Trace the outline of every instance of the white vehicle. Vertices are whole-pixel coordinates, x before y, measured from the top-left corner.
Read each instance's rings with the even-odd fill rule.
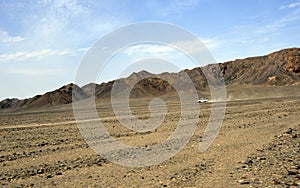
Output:
[[[198,103],[204,103],[208,102],[208,99],[206,98],[200,98],[199,100],[198,98]]]

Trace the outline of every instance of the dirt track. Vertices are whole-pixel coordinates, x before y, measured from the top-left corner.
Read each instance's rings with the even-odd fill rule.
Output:
[[[290,128],[295,129],[299,128],[300,106],[300,96],[234,101],[229,101],[227,105],[225,119],[219,135],[209,149],[203,153],[199,153],[198,146],[209,117],[210,104],[201,104],[201,114],[199,124],[193,137],[186,147],[175,156],[159,165],[147,167],[134,168],[124,167],[110,162],[100,157],[91,150],[84,141],[75,123],[71,107],[67,105],[63,107],[13,112],[1,112],[0,135],[1,142],[0,155],[0,179],[2,187],[22,187],[26,186],[39,187],[89,187],[142,187],[146,186],[151,187],[237,187],[244,186],[248,187],[251,182],[247,182],[249,168],[245,170],[244,163],[248,158],[263,150],[269,144],[274,142],[275,136],[285,133]],[[103,122],[114,137],[125,143],[133,145],[148,145],[158,143],[165,139],[175,128],[180,113],[178,103],[170,100],[169,113],[162,127],[154,131],[141,134],[132,132],[121,126],[113,116],[108,104],[102,103],[98,110],[101,115],[106,118]],[[258,180],[254,186],[275,186],[272,181],[265,183],[264,173],[251,173],[251,177],[256,176]],[[139,118],[144,118],[149,115],[146,107],[138,106]],[[280,187],[286,187],[285,178],[280,178],[281,184],[275,184]],[[299,162],[300,151],[295,149],[296,163]],[[297,186],[297,171],[292,185]],[[270,153],[265,152],[264,157],[269,158]]]

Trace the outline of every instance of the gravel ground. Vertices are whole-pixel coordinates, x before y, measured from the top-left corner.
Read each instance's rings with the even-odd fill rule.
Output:
[[[238,182],[242,185],[249,185],[253,187],[295,187],[300,186],[300,124],[295,128],[290,128],[285,132],[281,134],[275,136],[272,142],[261,149],[258,149],[256,154],[249,155],[248,157],[238,169],[238,173],[241,174],[240,179]]]
[[[210,104],[201,104],[201,113],[196,131],[188,144],[176,155],[160,164],[147,167],[125,167],[112,163],[98,155],[86,144],[77,127],[73,122],[72,109],[66,105],[58,109],[52,108],[47,113],[47,109],[15,112],[0,112],[0,137],[1,141],[0,148],[0,187],[215,187],[294,187],[299,186],[299,157],[300,129],[299,125],[300,109],[300,97],[289,97],[288,98],[266,99],[258,99],[228,102],[225,117],[222,128],[218,136],[209,149],[202,153],[197,150],[209,118]],[[101,116],[106,118],[104,123],[112,136],[126,144],[144,146],[158,143],[165,139],[173,132],[180,114],[178,104],[174,103],[169,104],[170,109],[162,126],[156,130],[143,133],[134,133],[121,126],[112,115],[110,109],[102,105],[100,109]],[[146,108],[139,106],[136,111],[140,112],[140,117],[144,118],[149,115]],[[186,119],[190,120],[187,115]]]

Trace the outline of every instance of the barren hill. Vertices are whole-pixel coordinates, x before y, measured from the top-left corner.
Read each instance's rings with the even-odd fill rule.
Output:
[[[15,107],[36,107],[54,105],[67,104],[72,102],[72,91],[75,96],[73,96],[75,100],[80,100],[94,95],[98,98],[103,98],[110,97],[112,88],[115,82],[121,84],[123,88],[118,89],[127,89],[134,85],[130,93],[131,97],[157,96],[176,91],[172,86],[175,82],[182,90],[186,91],[186,84],[182,79],[186,74],[192,80],[197,91],[205,90],[208,85],[204,72],[209,78],[221,78],[228,85],[237,85],[241,84],[254,85],[292,85],[300,83],[300,48],[290,48],[274,52],[268,55],[235,60],[217,64],[211,64],[204,67],[197,67],[190,70],[186,69],[177,73],[162,73],[157,75],[144,71],[132,74],[128,77],[100,84],[92,83],[86,85],[81,88],[74,84],[70,84],[62,87],[54,91],[49,92],[43,95],[38,95],[32,98],[23,100],[15,99],[6,99],[0,102],[0,109]],[[217,82],[210,84],[219,84]]]
[[[177,73],[164,73],[156,75],[143,71],[130,75],[129,77],[117,80],[119,82],[123,82],[123,85],[129,87],[129,86],[142,78],[146,77],[146,78],[137,83],[131,92],[131,96],[136,97],[166,94],[166,93],[175,91],[171,85],[175,83],[180,85],[180,88],[184,89],[186,83],[182,82],[182,78],[186,73],[193,82],[198,91],[204,90],[208,85],[207,80],[203,72],[203,71],[207,72],[209,77],[219,78],[223,77],[226,84],[233,84],[240,85],[238,84],[261,85],[291,85],[300,83],[300,48],[291,48],[289,49],[285,49],[263,56],[253,57],[226,62],[217,64],[219,67],[214,64],[208,65],[204,67],[197,67],[190,70],[186,69]],[[85,91],[91,91],[91,86],[95,88],[96,97],[101,98],[110,96],[111,89],[115,81],[107,82],[100,85],[96,84],[84,86]]]
[[[75,94],[77,95],[73,96],[74,100],[79,100],[87,98],[88,96],[81,88],[74,84],[68,84],[56,90],[49,92],[46,93],[42,95],[37,95],[34,97],[22,100],[16,99],[6,99],[0,102],[0,105],[1,109],[9,108],[14,107],[36,107],[47,106],[56,105],[67,104],[72,102],[72,91],[76,90]]]
[[[278,51],[265,56],[247,58],[245,59],[240,59],[233,61],[226,62],[220,65],[225,79],[226,84],[255,84],[278,85],[287,85],[294,84],[300,81],[300,48],[291,48]]]
[[[5,99],[0,102],[0,109],[4,109],[13,107],[17,106],[20,101],[20,100],[16,98],[11,98],[13,99]]]
[[[23,102],[22,106],[37,106],[54,105],[67,104],[72,102],[72,97],[75,101],[87,98],[88,96],[81,88],[74,84],[69,84],[67,85],[62,87],[54,91],[48,92],[46,94],[42,95],[35,96],[35,97],[28,100],[24,103]],[[72,94],[72,93],[76,94],[72,96]]]

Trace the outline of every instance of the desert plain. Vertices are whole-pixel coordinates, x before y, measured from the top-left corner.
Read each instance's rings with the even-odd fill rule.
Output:
[[[212,102],[204,103],[199,103],[200,109],[197,127],[192,137],[185,147],[176,155],[165,161],[156,165],[141,167],[128,167],[113,163],[99,155],[88,146],[78,128],[74,116],[71,104],[47,107],[0,111],[0,166],[0,187],[295,187],[300,186],[300,91],[299,86],[250,86],[232,85],[227,87],[227,96],[225,116],[219,134],[207,150],[199,153],[199,144],[202,140],[202,135],[208,123]],[[165,95],[160,98],[165,101],[168,110],[164,122],[155,130],[142,133],[137,133],[121,125],[114,115],[109,99],[100,99],[96,101],[100,120],[112,136],[123,143],[133,146],[146,146],[161,142],[169,136],[176,128],[181,111],[180,103],[177,95]],[[136,118],[145,119],[150,116],[148,105],[151,98],[131,99],[130,106]]]

